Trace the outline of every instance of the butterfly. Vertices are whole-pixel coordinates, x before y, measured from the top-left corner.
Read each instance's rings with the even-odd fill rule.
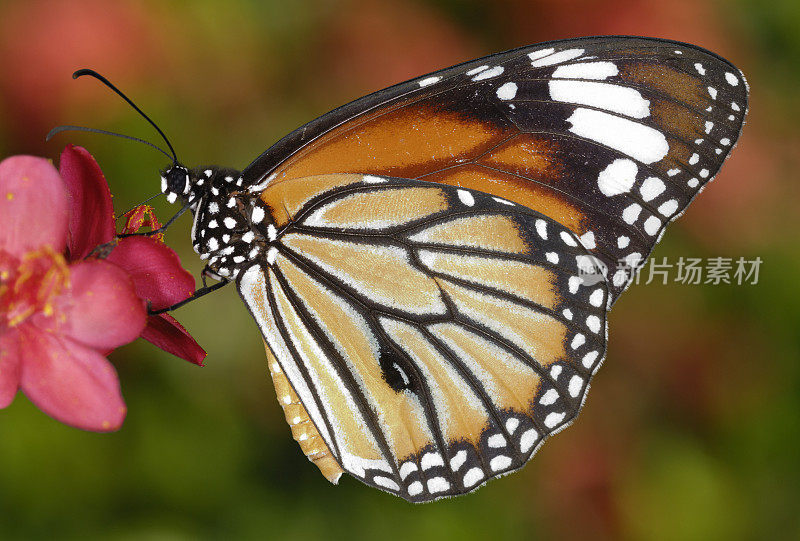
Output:
[[[748,86],[742,73],[722,57],[693,45],[642,37],[590,37],[533,45],[463,63],[392,86],[327,113],[285,136],[241,171],[216,167],[187,168],[175,160],[162,174],[162,193],[193,212],[192,246],[207,263],[204,275],[235,286],[263,335],[271,378],[295,441],[328,480],[336,483],[344,472],[367,484],[416,503],[471,492],[489,480],[522,467],[549,437],[575,420],[606,350],[607,313],[649,255],[667,227],[718,172],[740,135],[747,110]]]

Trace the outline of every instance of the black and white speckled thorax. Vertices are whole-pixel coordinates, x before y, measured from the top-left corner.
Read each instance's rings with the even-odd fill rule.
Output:
[[[260,198],[243,187],[241,173],[232,169],[213,167],[198,168],[190,170],[176,164],[162,175],[162,189],[169,202],[179,202],[190,207],[195,216],[191,236],[194,250],[208,263],[203,273],[219,280],[232,280],[260,254],[267,253],[270,240],[275,240],[275,226],[267,223],[267,211]]]

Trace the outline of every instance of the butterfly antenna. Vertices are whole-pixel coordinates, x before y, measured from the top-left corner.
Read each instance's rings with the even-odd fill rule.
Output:
[[[51,138],[59,133],[67,131],[79,131],[109,135],[126,139],[141,143],[151,147],[161,152],[169,159],[175,159],[168,152],[148,141],[138,138],[104,130],[79,126],[67,125],[54,127],[46,136],[46,141],[49,141]]]
[[[106,78],[93,70],[84,68],[76,71],[72,75],[74,79],[87,75],[92,77],[98,80],[112,90],[122,98],[146,120],[154,127],[166,143],[172,155],[173,162],[176,164],[178,163],[177,157],[173,147],[163,131],[129,98],[120,90]]]
[[[131,212],[137,208],[164,194],[160,192],[148,198],[131,208],[127,211],[118,216],[117,219],[118,220],[124,217]]]

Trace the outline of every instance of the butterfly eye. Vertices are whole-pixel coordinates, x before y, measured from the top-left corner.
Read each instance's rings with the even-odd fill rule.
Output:
[[[189,193],[190,183],[188,172],[185,168],[178,166],[169,169],[162,179],[162,192],[166,193],[185,194]]]

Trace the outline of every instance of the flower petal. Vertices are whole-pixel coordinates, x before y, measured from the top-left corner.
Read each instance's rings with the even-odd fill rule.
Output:
[[[68,144],[60,156],[59,169],[67,189],[69,204],[69,225],[68,248],[69,259],[73,261],[83,259],[97,246],[111,241],[115,235],[115,226],[112,201],[108,185],[97,162],[84,148]]]
[[[137,294],[142,298],[150,301],[152,310],[162,309],[184,300],[195,292],[195,281],[192,275],[182,267],[177,254],[167,246],[147,237],[139,236],[122,238],[106,260],[119,266],[128,272],[133,280]]]
[[[63,182],[55,168],[47,159],[29,156],[13,156],[0,162],[0,250],[4,250],[18,257],[27,252],[48,244],[57,252],[61,252],[65,246],[67,233],[67,198]]]
[[[130,278],[125,271],[116,266],[103,261],[96,260],[75,264],[70,267],[71,288],[69,293],[62,296],[59,308],[63,310],[66,320],[60,328],[61,332],[88,346],[98,349],[114,348],[130,342],[139,336],[146,323],[146,312],[143,301],[137,296]]]
[[[24,357],[21,374],[21,386],[23,391],[34,404],[51,417],[66,424],[82,429],[101,432],[117,430],[121,425],[126,415],[126,408],[121,395],[118,378],[115,370],[108,360],[94,350],[64,337],[42,331],[31,325],[19,329],[22,338],[19,344]]]
[[[4,408],[11,404],[19,388],[20,370],[20,365],[21,357],[18,346],[19,336],[17,329],[11,329],[0,334],[0,409]]]
[[[173,317],[167,314],[149,315],[147,326],[141,336],[161,349],[167,352],[184,359],[196,365],[203,366],[203,361],[207,355],[205,351]]]

